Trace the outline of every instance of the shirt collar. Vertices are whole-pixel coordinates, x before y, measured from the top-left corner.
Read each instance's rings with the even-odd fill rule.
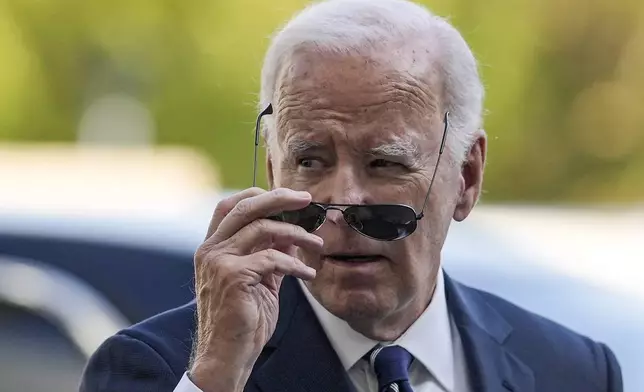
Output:
[[[315,313],[331,344],[338,355],[342,364],[347,371],[352,367],[379,342],[369,338],[352,329],[347,322],[331,313],[316,300],[302,281],[298,279],[303,291],[310,303]]]
[[[301,280],[299,282],[318,319],[346,371],[352,367],[377,344],[392,344],[399,345],[411,353],[438,381],[448,392],[454,389],[454,359],[451,324],[446,301],[443,272],[441,268],[437,276],[437,285],[432,299],[429,305],[417,320],[394,342],[379,342],[368,338],[351,328],[347,322],[332,314],[315,299]]]

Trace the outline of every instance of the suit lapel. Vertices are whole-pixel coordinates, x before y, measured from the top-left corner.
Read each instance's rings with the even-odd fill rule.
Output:
[[[470,377],[470,382],[473,390],[484,392],[508,391],[513,392],[534,392],[534,376],[532,370],[512,354],[505,349],[503,345],[512,332],[512,327],[491,307],[487,303],[479,293],[452,280],[446,274],[445,279],[448,306],[456,324],[462,341]]]
[[[314,313],[294,278],[285,276],[280,293],[280,313],[275,333],[269,341],[251,378],[252,382],[263,392],[350,392],[354,389],[340,361],[327,338]],[[503,345],[512,332],[512,328],[484,299],[479,293],[452,280],[445,274],[445,286],[448,305],[462,339],[472,390],[479,392],[534,392],[534,376],[532,370],[511,353],[506,350]]]
[[[267,350],[271,352],[250,379],[264,392],[351,392],[353,388],[348,376],[309,304],[294,278],[285,276],[280,293],[280,314],[276,331],[267,345]]]

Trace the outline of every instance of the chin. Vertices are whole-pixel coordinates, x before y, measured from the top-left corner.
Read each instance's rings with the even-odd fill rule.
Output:
[[[318,292],[316,296],[322,305],[334,315],[350,323],[353,321],[364,320],[376,320],[384,318],[391,310],[394,306],[390,303],[393,296],[385,296],[371,289],[362,289],[342,288],[331,286],[326,286],[321,288],[321,292]]]

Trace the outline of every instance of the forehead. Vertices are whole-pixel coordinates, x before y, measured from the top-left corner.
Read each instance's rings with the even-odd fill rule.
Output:
[[[405,62],[399,58],[394,61],[380,57],[300,52],[289,58],[280,71],[276,88],[276,129],[279,143],[296,136],[321,138],[339,136],[368,144],[376,144],[380,141],[409,141],[429,134],[430,125],[437,117],[440,92],[438,78],[427,63],[422,66],[410,59],[411,68],[399,66]]]

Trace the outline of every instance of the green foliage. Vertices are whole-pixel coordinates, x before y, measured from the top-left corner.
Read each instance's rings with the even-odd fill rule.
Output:
[[[92,100],[113,92],[125,92],[145,103],[154,117],[158,143],[191,145],[207,153],[221,170],[225,187],[248,187],[251,175],[253,127],[261,61],[271,33],[308,2],[299,0],[268,2],[253,0],[223,1],[158,1],[0,0],[0,139],[35,141],[76,140],[82,114]],[[478,57],[486,89],[486,128],[489,140],[485,199],[490,201],[571,202],[640,202],[644,197],[644,21],[644,3],[637,0],[540,0],[438,0],[423,2],[438,14],[446,16],[460,29]]]

